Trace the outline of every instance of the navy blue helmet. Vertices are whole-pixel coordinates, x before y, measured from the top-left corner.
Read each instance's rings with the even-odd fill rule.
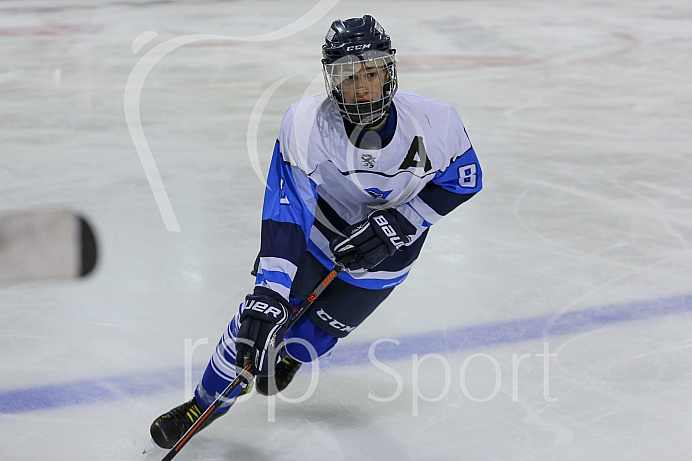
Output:
[[[323,63],[329,64],[347,55],[361,56],[363,52],[377,50],[390,54],[394,54],[395,50],[391,48],[391,39],[385,32],[383,27],[370,15],[366,15],[361,18],[353,18],[345,20],[337,20],[333,22],[325,38],[325,43],[322,47]]]
[[[323,57],[322,61],[327,95],[337,106],[344,119],[356,125],[368,126],[377,125],[387,115],[393,97],[398,87],[395,58],[395,50],[391,46],[391,41],[381,25],[371,16],[366,15],[361,18],[334,21],[326,35],[322,51]]]

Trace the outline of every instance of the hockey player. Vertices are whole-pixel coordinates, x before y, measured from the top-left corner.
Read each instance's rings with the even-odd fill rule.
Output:
[[[258,393],[268,395],[284,390],[302,364],[328,354],[337,343],[362,323],[408,275],[433,224],[482,189],[481,168],[458,113],[449,105],[398,89],[395,53],[388,35],[372,16],[332,22],[322,47],[326,93],[294,103],[283,117],[267,180],[263,208],[260,249],[253,274],[257,276],[254,288],[231,321],[214,352],[192,400],[157,418],[151,426],[152,439],[161,447],[171,448],[236,376],[236,365],[252,364]],[[329,271],[338,257],[351,262],[315,301],[309,311],[287,330],[294,309]],[[205,426],[226,412],[238,395],[233,395],[205,422]],[[270,342],[276,334],[276,349]]]

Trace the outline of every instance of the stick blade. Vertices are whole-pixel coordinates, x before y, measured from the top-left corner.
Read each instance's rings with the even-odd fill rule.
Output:
[[[150,439],[149,443],[148,444],[144,449],[142,454],[148,454],[158,449],[159,448],[158,446],[153,439]]]
[[[0,282],[32,281],[58,279],[71,279],[83,277],[93,272],[98,261],[97,241],[93,230],[84,216],[69,210],[51,210],[26,212],[0,216]]]
[[[77,215],[80,225],[79,241],[81,242],[81,265],[79,273],[79,277],[84,277],[90,274],[95,269],[98,257],[96,238],[93,230],[87,219],[80,215]]]

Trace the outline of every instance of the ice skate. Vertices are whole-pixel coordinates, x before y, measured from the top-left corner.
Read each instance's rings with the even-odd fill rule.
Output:
[[[206,409],[200,405],[194,397],[191,400],[159,416],[152,424],[150,428],[150,432],[153,442],[161,448],[171,449],[178,441],[195,423]],[[200,427],[198,431],[204,429],[215,420],[226,413],[231,406],[227,406],[225,411],[209,415]],[[238,397],[246,394],[250,392],[252,384],[238,394]]]
[[[199,405],[194,397],[193,399],[181,405],[158,417],[152,424],[150,428],[150,433],[153,441],[161,448],[169,449],[173,447],[176,443],[199,418],[205,410]],[[203,429],[216,419],[226,413],[210,414],[199,430]]]
[[[270,377],[257,377],[255,381],[258,393],[266,396],[273,395],[284,390],[290,383],[301,366],[303,364],[295,360],[289,356],[288,356],[276,365],[275,374]]]

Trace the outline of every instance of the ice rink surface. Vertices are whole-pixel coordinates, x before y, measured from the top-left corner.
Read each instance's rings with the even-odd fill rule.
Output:
[[[159,460],[165,452],[142,455],[152,419],[188,398],[220,335],[254,279],[248,274],[257,250],[263,179],[282,115],[292,101],[323,91],[320,47],[331,20],[372,14],[385,26],[398,53],[400,87],[453,104],[461,114],[484,170],[484,191],[433,227],[422,255],[407,281],[320,365],[319,373],[301,372],[286,395],[298,403],[252,395],[191,441],[176,460],[684,460],[692,457],[692,179],[692,5],[688,0],[446,1],[172,1],[0,0],[0,212],[64,206],[84,211],[97,230],[103,258],[96,274],[82,282],[5,284],[0,291],[0,460]]]

